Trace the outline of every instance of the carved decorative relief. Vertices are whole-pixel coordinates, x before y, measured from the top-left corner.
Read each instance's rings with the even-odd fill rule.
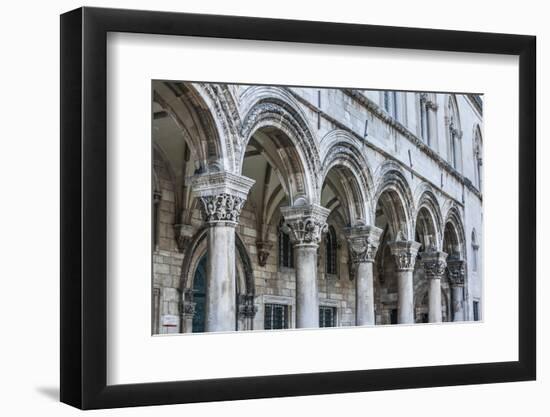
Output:
[[[379,240],[383,230],[373,226],[358,226],[346,229],[346,235],[348,242],[351,259],[353,264],[369,262],[373,262],[379,245]]]
[[[413,241],[401,240],[397,240],[392,242],[388,243],[392,254],[395,260],[397,269],[399,271],[413,271],[418,251],[421,245],[420,243]]]
[[[328,226],[326,220],[330,211],[327,209],[317,205],[302,205],[304,206],[282,207],[281,210],[285,224],[289,230],[289,235],[294,245],[319,245],[323,234],[328,230]]]
[[[273,246],[274,245],[270,242],[257,241],[256,244],[258,260],[259,265],[263,267],[265,266],[271,250]]]
[[[430,251],[422,254],[421,259],[425,274],[427,278],[434,279],[440,279],[444,275],[446,268],[446,262],[447,254],[444,252]]]
[[[254,305],[254,296],[251,294],[240,294],[238,297],[238,313],[240,318],[254,318],[258,308]]]
[[[222,193],[222,194],[200,197],[199,200],[202,206],[202,212],[206,222],[209,223],[221,221],[238,223],[240,214],[245,201],[245,199],[226,193]]]
[[[255,181],[245,177],[226,172],[218,172],[198,175],[191,178],[192,192],[200,201],[203,215],[207,223],[226,222],[237,224],[248,193]]]
[[[463,286],[464,284],[466,267],[465,266],[465,261],[458,259],[454,259],[447,262],[447,268],[449,280],[452,286]]]

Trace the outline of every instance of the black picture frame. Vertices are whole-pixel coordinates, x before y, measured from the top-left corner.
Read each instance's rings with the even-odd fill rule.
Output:
[[[90,409],[337,393],[534,380],[536,376],[536,39],[532,36],[288,20],[96,8],[84,7],[61,15],[61,307],[61,401],[82,409]],[[248,377],[107,386],[107,314],[106,310],[107,288],[107,182],[106,41],[108,32],[121,32],[312,43],[515,55],[519,57],[519,295],[519,361],[505,362]]]

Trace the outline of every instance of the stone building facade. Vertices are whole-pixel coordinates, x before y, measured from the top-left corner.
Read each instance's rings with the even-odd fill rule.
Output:
[[[482,98],[477,95],[153,81],[153,220],[152,334],[368,325],[481,320],[482,316],[482,187]]]

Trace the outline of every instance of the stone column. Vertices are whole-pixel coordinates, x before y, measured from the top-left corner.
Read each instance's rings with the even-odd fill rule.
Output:
[[[395,258],[396,264],[398,291],[398,323],[414,323],[414,302],[413,271],[420,243],[413,241],[397,240],[389,243],[390,249]]]
[[[452,315],[452,321],[465,321],[464,306],[464,294],[465,262],[460,259],[448,259],[447,266],[449,280],[451,287]]]
[[[356,226],[345,230],[348,241],[350,254],[352,261],[352,267],[355,268],[356,290],[356,326],[375,325],[374,291],[373,278],[373,265],[380,238],[383,230],[373,226]]]
[[[428,292],[429,302],[429,313],[428,315],[430,323],[437,323],[442,321],[441,302],[441,279],[445,272],[447,253],[434,251],[432,252],[426,252],[422,254],[422,262],[426,277],[429,282],[429,288]]]
[[[322,235],[327,229],[326,219],[331,211],[318,205],[302,205],[290,207],[282,207],[281,211],[285,224],[290,230],[290,237],[294,247],[294,259],[296,274],[296,328],[319,328],[319,307],[317,277],[317,251]]]
[[[254,183],[251,179],[226,172],[217,172],[198,175],[191,179],[193,195],[200,199],[203,216],[208,227],[207,240],[206,313],[205,332],[211,332],[232,331],[236,330],[236,288],[235,267],[236,263],[235,254],[235,229],[238,223],[240,213],[246,199],[248,192]]]

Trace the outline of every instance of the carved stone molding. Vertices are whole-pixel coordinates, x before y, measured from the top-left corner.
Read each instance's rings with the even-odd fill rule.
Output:
[[[250,294],[240,294],[238,297],[238,313],[240,318],[254,318],[258,308],[254,305],[254,296]]]
[[[466,268],[465,261],[460,259],[449,259],[447,263],[447,268],[449,280],[452,286],[464,286]]]
[[[180,310],[182,319],[192,319],[194,315],[196,303],[193,300],[193,291],[190,289],[188,289],[183,292],[183,299],[180,305]]]
[[[258,260],[259,265],[263,267],[265,266],[271,250],[273,246],[273,243],[269,242],[258,241],[256,244]]]
[[[425,274],[427,278],[432,279],[441,279],[445,272],[446,266],[447,253],[438,251],[432,251],[428,252],[424,252],[421,256],[421,259]]]
[[[175,224],[174,227],[175,236],[179,252],[183,253],[185,249],[191,240],[193,236],[193,226],[186,224]]]
[[[160,202],[162,198],[162,193],[159,191],[155,190],[153,193],[153,201],[155,205],[158,205]]]
[[[306,245],[319,245],[323,234],[327,231],[328,227],[326,220],[331,211],[318,205],[313,204],[311,205],[302,205],[290,207],[281,207],[281,213],[284,219],[285,224],[289,230],[289,235],[291,240],[295,246]]]
[[[345,229],[345,232],[349,247],[352,264],[370,262],[374,262],[374,260],[379,243],[380,237],[383,231],[383,230],[374,226],[361,225]]]
[[[248,193],[254,182],[252,179],[227,172],[217,172],[198,175],[190,178],[193,196],[199,199],[205,221],[210,224],[219,222],[223,222],[230,225],[235,225],[238,223],[241,210],[244,205]]]
[[[413,271],[415,263],[417,254],[421,244],[417,242],[413,241],[401,240],[396,240],[388,243],[391,252],[394,257],[398,271]]]

